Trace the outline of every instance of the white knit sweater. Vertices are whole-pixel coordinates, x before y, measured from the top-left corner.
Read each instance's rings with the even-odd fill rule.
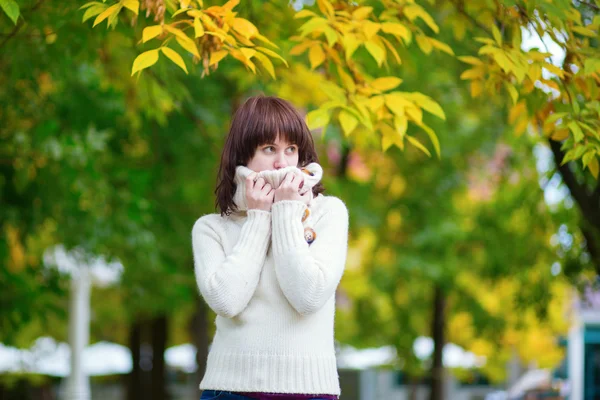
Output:
[[[345,204],[336,197],[319,195],[313,199],[311,208],[317,239],[310,245],[305,241],[301,219],[307,206],[302,201],[286,200],[274,203],[271,211],[250,210],[223,217],[219,214],[209,214],[198,219],[193,228],[192,237],[196,279],[202,296],[216,314],[216,333],[209,352],[206,372],[199,389],[254,392],[324,394],[340,394],[334,347],[334,329],[335,291],[342,276],[346,259],[348,230],[348,214]]]

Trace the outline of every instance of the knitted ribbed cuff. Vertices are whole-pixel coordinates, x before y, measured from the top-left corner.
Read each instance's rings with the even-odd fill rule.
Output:
[[[272,208],[273,250],[275,254],[281,254],[306,244],[304,237],[304,230],[301,220],[307,206],[304,202],[295,200],[283,200],[273,204]]]
[[[252,209],[247,211],[247,218],[241,230],[237,246],[242,247],[248,256],[253,258],[260,257],[264,257],[266,254],[270,239],[271,233],[271,221],[272,215],[270,211]]]

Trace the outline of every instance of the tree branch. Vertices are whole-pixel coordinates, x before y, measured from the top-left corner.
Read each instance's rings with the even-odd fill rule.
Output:
[[[18,22],[10,33],[8,33],[4,40],[0,43],[0,49],[13,37],[17,34],[24,24],[24,19],[22,15]],[[38,0],[38,2],[28,10],[32,12],[38,9],[42,4],[45,0]]]
[[[575,176],[567,164],[561,165],[565,155],[560,148],[561,147],[560,143],[550,139],[548,139],[555,161],[557,168],[575,201],[577,202],[586,219],[595,220],[593,225],[600,227],[600,221],[598,221],[598,207],[594,207],[591,201],[591,197],[583,186],[577,182]]]

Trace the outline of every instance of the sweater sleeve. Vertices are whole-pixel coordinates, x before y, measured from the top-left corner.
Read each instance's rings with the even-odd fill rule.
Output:
[[[195,224],[192,231],[192,242],[195,272],[196,279],[200,292],[207,303],[215,313],[224,317],[233,318],[245,309],[253,295],[258,284],[262,267],[265,260],[271,234],[271,212],[259,210],[249,210],[246,220],[242,226],[239,238],[231,253],[226,256],[223,248],[220,237],[205,217],[199,219]]]
[[[277,202],[272,207],[272,227],[273,231],[272,240],[276,275],[280,286],[284,294],[292,306],[302,315],[307,315],[318,311],[333,296],[343,274],[347,252],[348,228],[348,212],[346,206],[340,199],[333,197],[325,197],[324,213],[313,228],[317,235],[314,241],[310,246],[305,240],[301,219],[306,206],[303,202],[290,200]]]

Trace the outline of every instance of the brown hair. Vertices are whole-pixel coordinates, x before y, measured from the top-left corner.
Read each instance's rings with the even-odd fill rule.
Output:
[[[318,158],[311,133],[304,120],[299,113],[288,101],[272,96],[257,95],[249,98],[236,111],[222,152],[215,193],[216,197],[215,206],[220,209],[221,215],[228,215],[238,208],[232,200],[237,186],[234,181],[236,167],[240,165],[247,165],[254,155],[257,148],[264,144],[274,142],[279,135],[285,140],[298,146],[299,161],[299,167],[305,166],[312,162],[318,162]],[[313,195],[316,196],[325,190],[320,182],[312,188]]]

